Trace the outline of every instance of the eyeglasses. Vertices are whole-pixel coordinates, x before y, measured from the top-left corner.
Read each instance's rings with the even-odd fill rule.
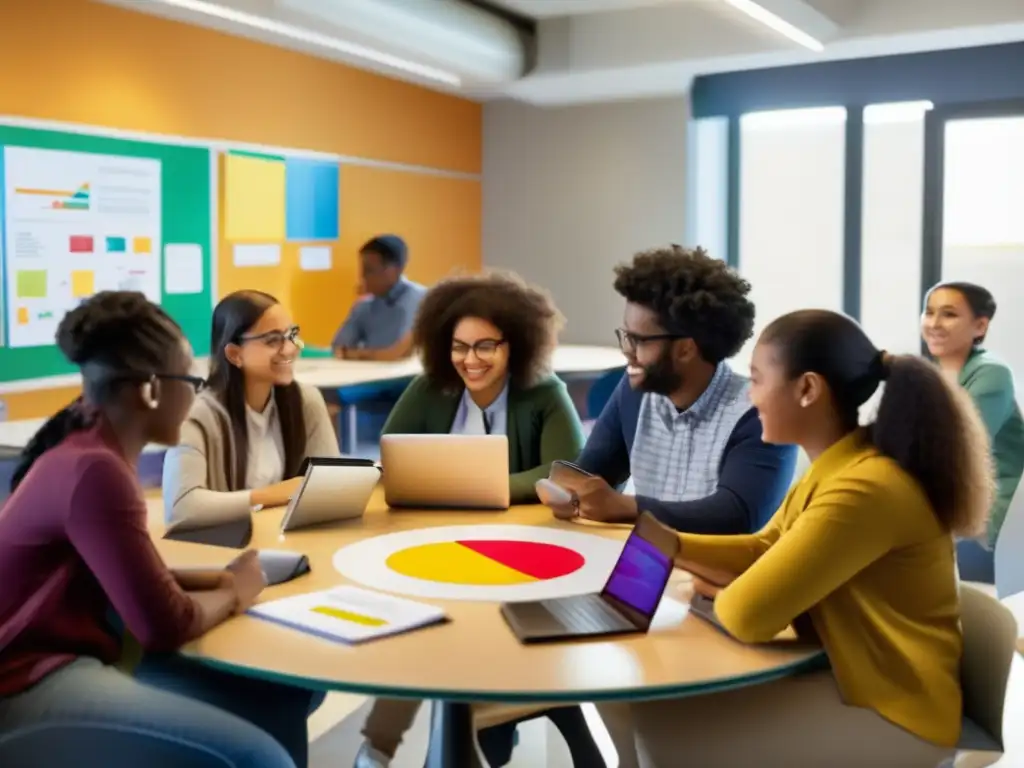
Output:
[[[624,352],[631,355],[640,346],[648,342],[667,340],[674,340],[687,337],[683,334],[671,333],[649,334],[646,335],[634,333],[625,329],[619,328],[615,332],[620,348]]]
[[[506,340],[484,339],[471,344],[467,344],[463,342],[457,341],[452,342],[451,352],[452,358],[462,360],[468,357],[471,350],[480,361],[487,361],[493,358],[498,348],[505,343]]]
[[[176,381],[184,382],[192,386],[196,393],[202,392],[208,385],[208,381],[204,378],[197,376],[189,375],[155,374],[154,377],[161,380]]]
[[[256,335],[243,335],[239,338],[242,343],[258,341],[269,347],[279,351],[283,347],[286,342],[291,342],[297,346],[300,350],[305,346],[300,337],[300,328],[297,326],[293,326],[285,331],[272,331]]]

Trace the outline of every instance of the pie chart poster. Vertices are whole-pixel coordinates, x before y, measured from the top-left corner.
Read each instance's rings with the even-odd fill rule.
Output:
[[[374,537],[342,548],[333,556],[334,567],[345,577],[365,586],[388,592],[430,599],[511,602],[537,600],[599,591],[606,581],[622,549],[624,542],[584,533],[528,526],[506,525],[469,525],[419,529]]]

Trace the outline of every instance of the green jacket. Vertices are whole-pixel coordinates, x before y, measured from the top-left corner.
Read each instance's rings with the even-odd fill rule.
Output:
[[[507,433],[509,450],[510,496],[512,504],[537,502],[534,485],[537,480],[548,476],[551,462],[555,460],[574,460],[583,448],[584,440],[581,422],[564,383],[553,375],[528,389],[509,388],[507,406]],[[383,428],[383,434],[448,434],[456,416],[463,391],[447,392],[435,387],[423,376],[418,376],[409,385],[392,410]]]
[[[960,372],[959,383],[972,397],[989,433],[996,474],[997,490],[988,525],[988,542],[993,547],[1006,515],[1010,503],[1024,472],[1024,421],[1015,397],[1013,377],[1009,367],[981,348],[971,353]]]

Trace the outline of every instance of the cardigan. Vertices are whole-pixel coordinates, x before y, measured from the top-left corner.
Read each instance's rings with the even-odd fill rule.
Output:
[[[862,429],[854,431],[821,453],[766,528],[756,534],[733,536],[680,535],[680,558],[697,566],[739,574],[715,599],[715,615],[725,630],[744,643],[768,642],[789,625],[800,627],[799,619],[808,615],[829,659],[842,699],[847,705],[868,708],[920,738],[942,746],[954,746],[960,737],[962,702],[960,667],[963,645],[953,538],[936,516],[920,484],[893,460],[879,452]]]
[[[670,502],[637,495],[637,509],[648,511],[665,524],[679,531],[713,534],[747,533],[760,529],[774,513],[785,496],[792,480],[796,459],[796,447],[766,444],[761,439],[761,425],[756,409],[750,408],[739,420],[729,436],[718,464],[716,490],[708,496],[696,500]],[[584,449],[576,463],[584,470],[600,476],[613,486],[622,486],[631,475],[631,459],[644,392],[633,390],[625,374],[596,422]]]
[[[996,494],[989,516],[987,535],[988,545],[994,546],[1014,494],[1024,472],[1024,421],[1015,398],[1013,375],[1009,367],[983,349],[974,349],[959,373],[959,383],[970,395],[978,410],[989,434],[997,484]]]
[[[508,440],[510,480],[510,498],[512,503],[533,503],[538,500],[534,486],[537,480],[547,477],[554,460],[573,460],[581,449],[584,441],[581,422],[564,383],[552,374],[528,389],[509,384],[506,433]],[[464,390],[446,391],[432,384],[423,374],[411,382],[392,410],[381,434],[449,434]]]
[[[166,519],[169,524],[183,519],[204,520],[212,524],[246,517],[251,510],[250,489],[244,489],[244,480],[235,478],[235,451],[234,436],[227,411],[212,392],[206,391],[198,396],[182,429],[180,444],[168,450],[163,466],[163,493]],[[340,455],[337,438],[322,395],[316,388],[298,382],[303,404],[303,414],[306,431],[306,456],[335,457]]]

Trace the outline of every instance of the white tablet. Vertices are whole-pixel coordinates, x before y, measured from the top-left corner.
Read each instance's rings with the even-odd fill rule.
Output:
[[[281,524],[281,531],[290,531],[305,527],[361,517],[381,476],[381,469],[371,460],[347,458],[321,458],[311,457],[306,459],[303,482],[289,504]]]

